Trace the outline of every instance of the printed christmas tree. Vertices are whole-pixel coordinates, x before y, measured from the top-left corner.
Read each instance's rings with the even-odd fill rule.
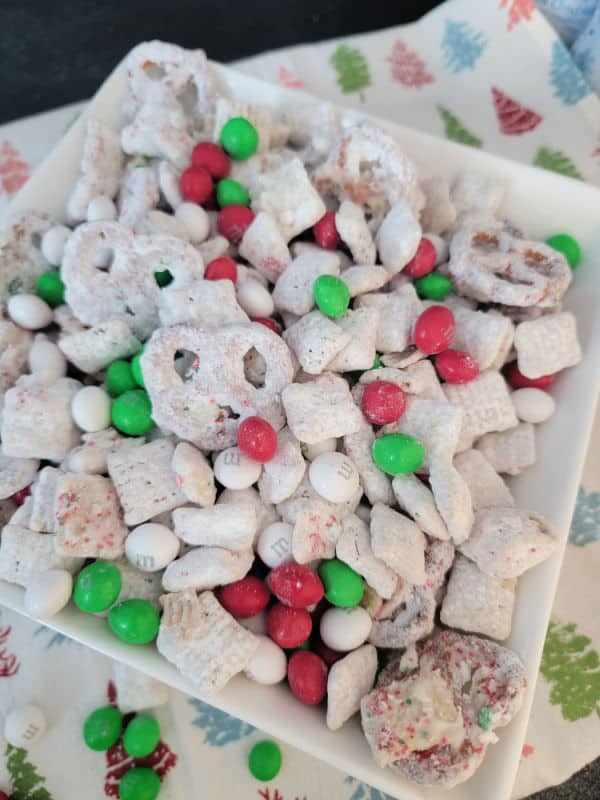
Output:
[[[535,10],[535,5],[533,0],[501,0],[500,4],[500,8],[508,7],[508,22],[507,27],[510,32],[519,22],[530,20]]]
[[[5,752],[7,770],[10,776],[11,788],[10,800],[52,800],[52,797],[44,786],[45,779],[38,774],[34,765],[28,761],[28,752],[22,748],[16,748],[8,744]]]
[[[541,673],[551,687],[549,699],[551,704],[560,706],[563,718],[567,721],[574,721],[585,718],[595,713],[600,717],[600,658],[597,651],[591,647],[591,640],[586,636],[577,633],[577,626],[573,624],[560,624],[556,621],[551,621],[547,633],[540,670]]]
[[[253,733],[256,728],[226,713],[195,698],[190,698],[188,702],[197,710],[198,714],[191,723],[204,731],[204,742],[210,746],[221,747],[241,739]]]
[[[501,132],[506,135],[519,135],[533,130],[542,122],[542,117],[534,111],[522,105],[497,88],[492,87],[492,94],[496,113],[499,123]]]
[[[540,147],[537,151],[534,157],[533,164],[548,170],[556,172],[563,175],[577,179],[582,180],[582,176],[570,158],[560,151],[556,150],[552,150],[546,147]]]
[[[554,96],[560,99],[564,104],[569,105],[575,104],[588,95],[591,90],[589,85],[576,65],[568,51],[558,38],[553,45],[550,66],[550,82],[554,89]]]
[[[581,547],[599,540],[600,538],[600,492],[594,491],[588,492],[582,485],[579,489],[575,510],[571,524],[569,536],[569,542],[577,547]]]
[[[30,167],[21,157],[17,149],[9,141],[4,141],[0,146],[0,194],[5,193],[10,194],[14,193],[20,189],[28,179],[30,174]]]
[[[442,40],[442,47],[444,54],[445,67],[456,73],[468,68],[473,70],[487,44],[486,38],[482,32],[474,31],[466,21],[456,21],[448,19],[445,24],[444,34]]]
[[[387,59],[390,63],[392,80],[410,88],[420,88],[424,85],[434,82],[434,78],[427,69],[425,63],[416,52],[408,48],[406,44],[399,39],[394,45],[391,54]]]
[[[364,90],[372,84],[368,63],[361,51],[346,44],[340,44],[333,53],[329,60],[337,74],[337,82],[340,89],[344,94],[358,92],[361,101],[365,101]]]
[[[482,147],[482,140],[477,137],[464,127],[460,120],[447,109],[439,105],[438,110],[441,116],[445,126],[445,134],[448,139],[467,145],[474,147]]]

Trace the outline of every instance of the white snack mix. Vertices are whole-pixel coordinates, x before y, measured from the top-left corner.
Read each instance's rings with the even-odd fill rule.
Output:
[[[519,371],[528,378],[538,378],[545,375],[553,374],[563,369],[578,364],[582,356],[577,336],[575,317],[569,311],[556,314],[549,314],[530,321],[520,322],[515,331],[515,346]]]
[[[517,475],[535,463],[536,459],[534,428],[532,424],[523,422],[508,430],[497,433],[489,433],[477,440],[476,447],[497,472],[512,475]]]

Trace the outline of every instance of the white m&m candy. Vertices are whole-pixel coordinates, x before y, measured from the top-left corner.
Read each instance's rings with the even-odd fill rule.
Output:
[[[367,611],[361,605],[350,608],[333,607],[327,610],[320,619],[320,633],[322,641],[329,647],[340,652],[347,652],[355,649],[365,642],[371,632],[372,620]]]
[[[214,462],[214,477],[225,487],[231,489],[244,489],[250,487],[259,479],[262,469],[262,464],[247,457],[238,447],[234,446],[220,452]]]
[[[48,618],[54,616],[68,604],[72,592],[73,582],[71,574],[65,570],[55,569],[35,574],[29,579],[24,596],[24,607],[26,612],[35,618]]]
[[[175,218],[182,223],[187,232],[191,242],[197,244],[204,242],[208,238],[210,231],[210,220],[206,211],[200,206],[194,203],[184,202],[178,206],[175,212]]]
[[[269,567],[273,569],[283,564],[293,560],[292,551],[292,546],[293,526],[283,522],[275,522],[265,528],[260,534],[257,541],[256,549],[259,556],[264,563]]]
[[[85,432],[95,432],[106,429],[110,425],[111,417],[111,400],[109,396],[102,388],[95,386],[87,386],[78,391],[73,398],[71,408],[73,419],[78,427]]]
[[[342,503],[350,500],[357,490],[359,485],[359,475],[353,462],[345,454],[336,452],[319,454],[312,462],[309,468],[309,479],[314,489],[323,497],[333,503]]]
[[[131,531],[125,542],[125,554],[130,563],[142,571],[151,572],[162,570],[178,557],[181,543],[178,537],[166,526],[158,523],[144,523]]]
[[[104,195],[97,195],[89,204],[87,210],[87,222],[108,221],[116,220],[118,214],[116,206],[112,199]]]
[[[252,278],[248,278],[240,283],[236,288],[237,300],[239,304],[251,319],[270,317],[274,311],[274,303],[270,292],[260,283]]]
[[[55,343],[45,338],[44,334],[39,334],[36,338],[32,346],[28,357],[29,369],[41,383],[49,384],[66,375],[67,371],[67,361],[63,353]]]
[[[330,452],[335,452],[337,447],[337,438],[328,438],[314,444],[310,444],[302,443],[301,447],[302,453],[306,460],[312,461],[322,454]]]
[[[555,402],[551,395],[540,389],[531,387],[519,389],[513,392],[511,396],[516,413],[519,419],[524,422],[535,423],[542,423],[551,417],[555,410]]]
[[[47,230],[43,236],[41,242],[41,250],[44,257],[52,266],[59,266],[62,260],[67,239],[71,234],[71,230],[67,227],[63,225],[56,225]]]
[[[4,736],[7,742],[14,747],[19,748],[28,748],[36,741],[42,737],[46,730],[46,719],[41,709],[37,706],[32,704],[20,707],[10,712],[5,719],[4,732]]]
[[[47,327],[53,320],[53,312],[49,305],[37,295],[29,294],[16,294],[9,298],[7,304],[7,311],[12,321],[22,328],[29,330],[38,330]]]
[[[259,647],[250,661],[244,671],[249,678],[261,684],[273,684],[281,682],[286,676],[287,672],[287,659],[283,650],[267,636],[259,635]]]

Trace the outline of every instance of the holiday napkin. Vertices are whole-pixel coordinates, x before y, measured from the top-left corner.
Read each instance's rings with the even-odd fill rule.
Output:
[[[371,112],[419,129],[600,185],[600,102],[564,44],[530,0],[453,0],[436,9],[417,23],[368,34],[272,52],[239,62],[237,66],[254,75]],[[515,792],[517,798],[563,780],[600,753],[600,619],[595,611],[597,578],[600,568],[600,427],[595,426],[555,605]],[[79,732],[85,714],[108,698],[110,674],[109,660],[4,610],[0,619],[0,711],[5,711],[18,702],[38,702],[48,714],[49,732],[27,752],[8,749],[0,760],[0,789],[12,785],[15,800],[80,800],[82,785],[89,799],[115,795],[117,777],[130,764],[118,748],[106,755],[84,750]],[[278,778],[267,786],[255,782],[244,765],[250,745],[262,737],[259,731],[199,701],[172,690],[170,704],[160,710],[164,746],[153,765],[164,774],[163,798],[298,800],[386,800],[383,794],[285,745],[284,766]],[[84,106],[75,105],[0,127],[0,209],[23,183]],[[591,13],[584,24],[573,22],[569,46],[594,18]],[[596,3],[578,2],[579,11]]]

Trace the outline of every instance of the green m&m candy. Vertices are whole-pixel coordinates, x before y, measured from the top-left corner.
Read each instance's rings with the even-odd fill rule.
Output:
[[[333,605],[346,608],[353,607],[359,604],[364,594],[364,579],[349,566],[336,558],[322,562],[318,570],[325,589],[325,598]]]
[[[414,472],[423,462],[425,455],[425,450],[422,444],[416,439],[409,435],[397,433],[390,433],[382,436],[374,441],[372,448],[372,454],[375,464],[384,472],[391,475],[408,474]]]
[[[159,794],[161,785],[159,777],[156,772],[147,767],[134,767],[123,775],[119,783],[119,796],[120,800],[156,800]]]
[[[347,311],[350,300],[350,295],[348,287],[341,279],[335,276],[327,275],[321,275],[315,281],[313,287],[313,292],[315,301],[318,307],[324,315],[334,318],[340,317]]]
[[[116,565],[106,561],[98,560],[84,568],[78,575],[76,579],[73,594],[73,599],[78,608],[88,613],[97,613],[107,610],[117,599],[122,587],[122,574]]]
[[[239,205],[248,206],[250,202],[249,195],[245,187],[236,181],[228,178],[224,178],[217,183],[216,192],[217,203],[222,208],[229,205]]]
[[[414,281],[414,286],[420,298],[435,300],[442,300],[452,291],[453,287],[452,282],[445,276],[435,272],[432,272]]]
[[[269,781],[276,777],[281,768],[282,762],[282,756],[280,748],[275,742],[268,740],[264,740],[255,744],[251,750],[248,759],[248,766],[251,773],[256,779],[264,782]]]
[[[52,307],[58,306],[64,303],[64,297],[65,287],[58,271],[51,270],[41,274],[37,280],[37,294]]]
[[[228,120],[222,128],[220,136],[220,142],[227,153],[235,160],[246,159],[255,153],[258,147],[259,136],[257,130],[246,118],[240,117],[235,117]]]
[[[146,391],[142,389],[127,390],[114,400],[111,409],[111,417],[113,424],[120,432],[133,436],[139,436],[145,433],[155,425],[151,415],[152,409],[150,400]]]
[[[155,280],[157,284],[161,288],[170,284],[173,280],[173,276],[171,272],[167,269],[162,271],[158,271],[154,273]]]
[[[117,708],[112,706],[100,707],[94,711],[86,718],[83,728],[83,737],[86,744],[90,749],[97,751],[103,751],[107,750],[117,742],[121,734],[122,726],[122,718],[121,714]]]
[[[147,715],[141,715],[134,718],[127,726],[123,735],[123,747],[128,754],[135,758],[143,758],[149,755],[155,750],[160,738],[160,730],[158,722],[154,717]]]
[[[564,255],[571,268],[575,268],[579,264],[581,257],[581,251],[580,246],[574,238],[568,234],[562,233],[551,236],[546,240],[546,244]]]
[[[122,640],[130,644],[145,644],[154,640],[158,634],[159,624],[159,615],[155,608],[146,600],[137,598],[123,601],[111,609],[108,616],[108,624],[115,635]]]
[[[116,360],[109,365],[105,377],[105,383],[110,394],[117,396],[122,394],[127,391],[136,389],[137,385],[133,376],[131,364],[127,361],[123,360]]]
[[[131,361],[132,374],[134,379],[136,383],[139,387],[143,388],[145,387],[143,375],[140,361],[144,351],[145,347],[144,345],[137,354],[133,358]]]
[[[371,369],[378,369],[382,367],[381,353],[376,352],[374,360]]]

